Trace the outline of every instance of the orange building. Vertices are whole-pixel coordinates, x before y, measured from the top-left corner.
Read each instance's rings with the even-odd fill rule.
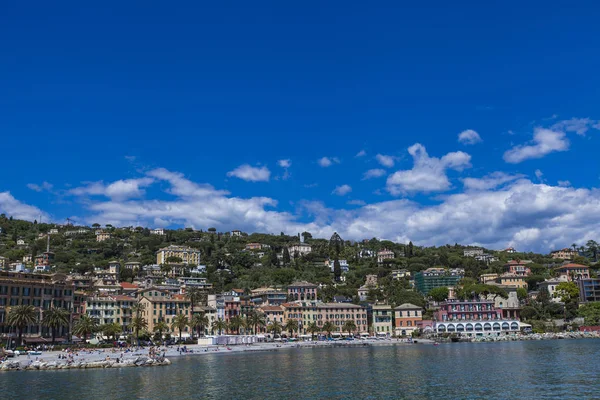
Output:
[[[406,336],[411,335],[414,330],[418,329],[417,326],[422,320],[422,307],[417,306],[409,303],[406,303],[399,306],[394,309],[395,315],[395,334],[398,336]]]

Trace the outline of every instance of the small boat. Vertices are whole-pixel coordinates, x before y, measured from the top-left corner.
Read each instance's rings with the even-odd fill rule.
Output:
[[[440,343],[436,342],[432,344],[435,346],[439,346],[439,344]]]

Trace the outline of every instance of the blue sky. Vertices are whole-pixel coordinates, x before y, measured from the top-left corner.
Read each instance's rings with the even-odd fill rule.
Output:
[[[481,4],[439,2],[421,6],[387,2],[368,7],[365,2],[306,2],[296,6],[274,2],[225,4],[121,2],[91,7],[77,2],[54,4],[5,4],[0,21],[0,128],[3,166],[0,170],[0,212],[31,219],[40,214],[59,223],[69,216],[82,223],[234,229],[294,233],[305,229],[322,236],[337,230],[348,239],[378,237],[427,245],[459,242],[542,251],[600,238],[599,149],[600,143],[598,95],[600,58],[597,48],[599,7],[591,2],[572,6],[565,2]]]

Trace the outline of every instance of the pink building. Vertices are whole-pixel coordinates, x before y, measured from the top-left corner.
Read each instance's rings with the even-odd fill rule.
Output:
[[[531,271],[529,267],[526,266],[526,264],[519,260],[511,260],[504,266],[507,273],[522,276],[527,276],[531,275]]]
[[[296,282],[288,286],[288,299],[291,301],[317,301],[317,292],[318,286],[314,284],[303,281],[299,281],[301,282]]]

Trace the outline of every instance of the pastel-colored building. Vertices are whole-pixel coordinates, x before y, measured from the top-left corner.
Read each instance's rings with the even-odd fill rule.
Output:
[[[496,309],[493,300],[466,301],[454,300],[450,300],[441,304],[439,309],[434,315],[435,325],[433,330],[439,334],[449,333],[468,337],[492,335],[497,336],[518,332],[520,329],[520,322],[516,319],[504,319],[501,310]]]
[[[398,336],[410,336],[414,331],[418,329],[418,324],[422,319],[423,308],[409,303],[406,303],[399,306],[394,309],[395,317],[395,334]]]
[[[565,276],[568,281],[575,281],[581,279],[590,279],[589,267],[584,265],[578,264],[570,263],[555,268],[554,271],[559,276]]]
[[[187,265],[200,265],[200,258],[201,254],[200,250],[199,250],[185,246],[171,245],[164,248],[159,249],[156,254],[157,256],[157,265],[167,264],[169,257],[176,257],[180,259],[182,264]]]
[[[528,276],[531,275],[531,269],[525,264],[528,264],[520,260],[512,260],[505,264],[504,269],[506,273],[514,275]]]
[[[129,331],[128,327],[132,319],[132,306],[138,302],[134,297],[119,295],[97,295],[88,297],[84,303],[83,312],[96,320],[99,325],[117,323],[123,327],[124,331]]]
[[[96,241],[98,242],[102,242],[111,239],[112,236],[111,233],[103,231],[96,231]]]
[[[312,252],[312,246],[308,244],[304,243],[297,243],[299,244],[295,244],[288,247],[288,251],[291,257],[299,256],[303,256],[308,254]]]
[[[388,260],[395,258],[395,255],[393,251],[387,249],[383,249],[377,252],[377,262],[380,264],[384,263],[387,259]]]
[[[373,318],[372,329],[374,334],[380,336],[392,336],[394,333],[394,327],[393,323],[394,311],[390,305],[384,304],[376,304],[372,306]]]
[[[314,284],[304,281],[298,281],[300,282],[295,282],[288,286],[287,290],[288,294],[288,299],[292,301],[317,301],[317,292],[318,286]]]
[[[285,315],[284,322],[290,319],[294,319],[299,322],[300,334],[307,334],[306,329],[311,322],[315,322],[321,329],[328,320],[335,326],[335,330],[331,334],[336,335],[345,334],[341,331],[346,321],[354,321],[356,328],[355,334],[368,334],[367,310],[363,307],[358,305],[347,303],[331,303],[309,302],[295,302],[291,303],[286,303],[282,305],[285,310]]]
[[[187,316],[190,321],[192,317],[191,302],[182,295],[176,295],[169,293],[169,291],[156,288],[149,288],[143,290],[138,293],[139,302],[144,305],[144,311],[143,315],[148,325],[147,330],[152,333],[156,324],[161,320],[170,326],[173,321],[173,317],[179,314]],[[189,336],[189,328],[186,327],[182,335],[184,337]],[[178,334],[180,332],[173,332]]]
[[[571,260],[580,254],[577,251],[570,248],[564,248],[564,249],[553,251],[550,254],[553,259]]]

